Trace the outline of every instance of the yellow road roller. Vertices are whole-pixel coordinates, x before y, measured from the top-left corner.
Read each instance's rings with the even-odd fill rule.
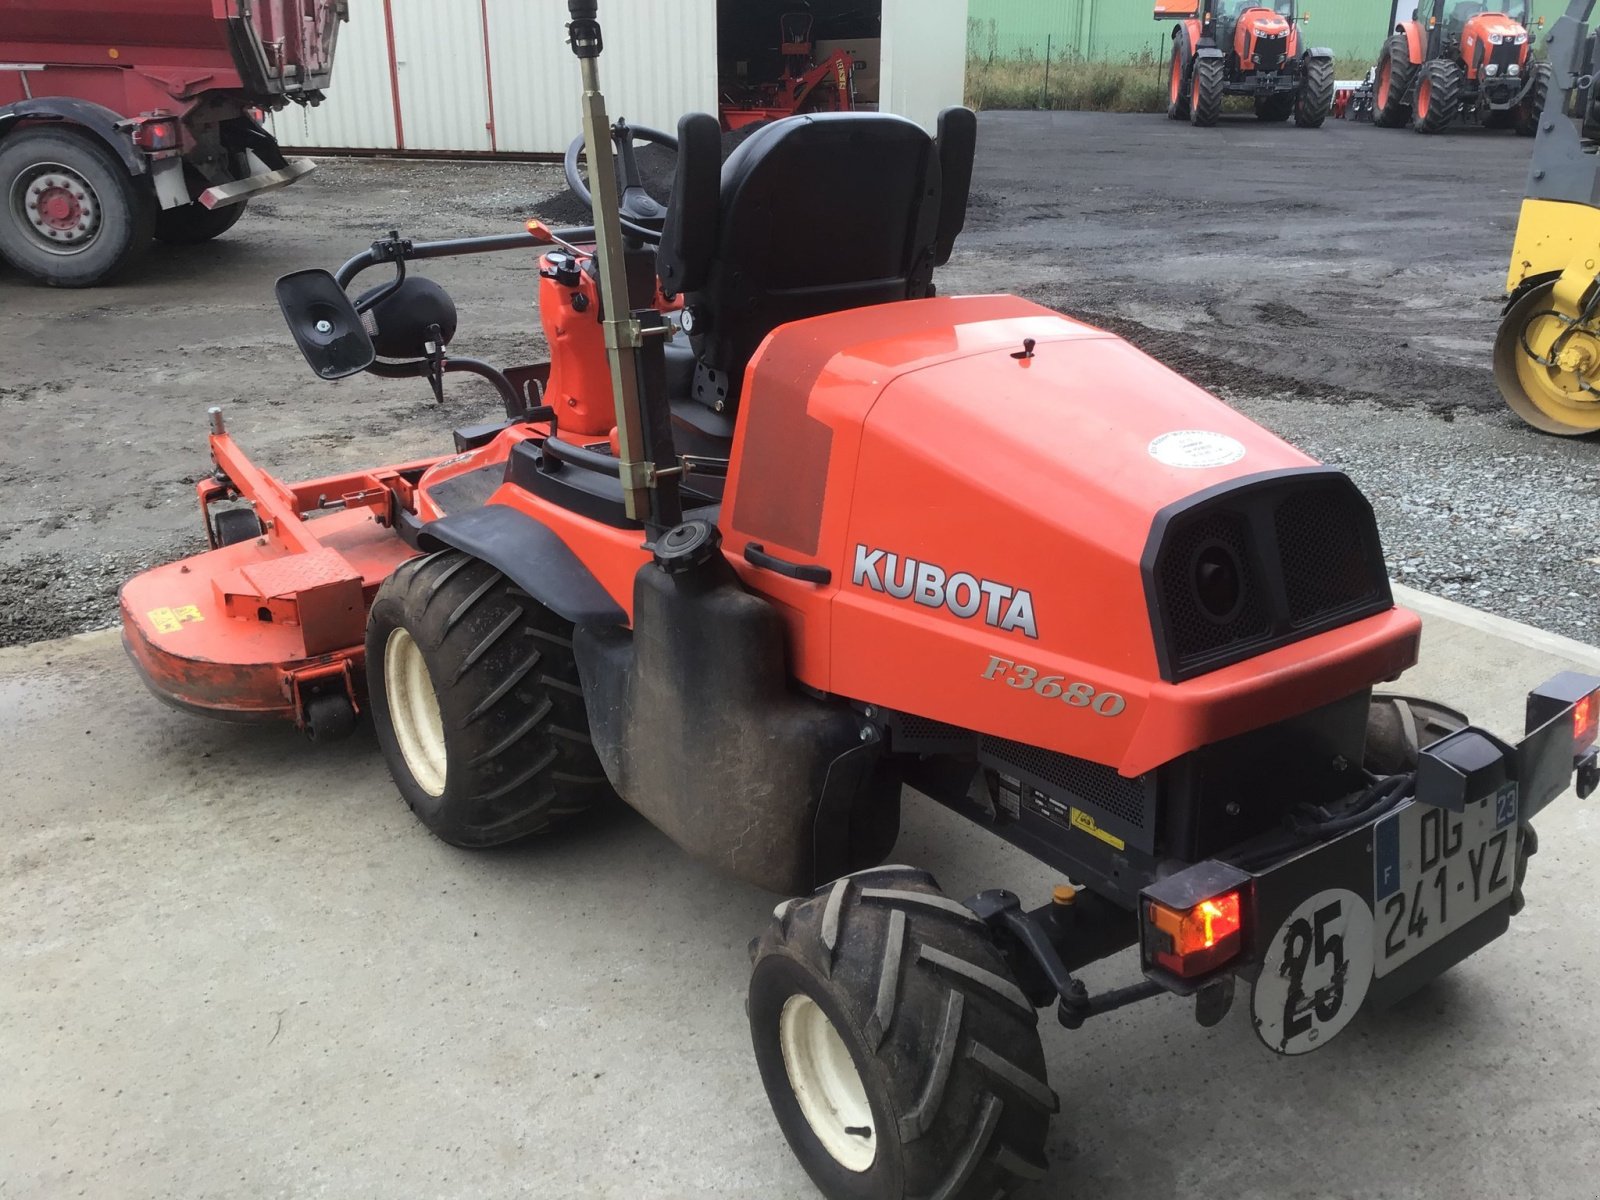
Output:
[[[1495,378],[1506,403],[1528,424],[1551,434],[1575,436],[1600,432],[1600,155],[1600,91],[1594,79],[1600,56],[1587,23],[1595,0],[1572,0],[1565,14],[1554,24],[1546,44],[1554,79],[1538,128],[1507,279],[1507,300],[1494,351]]]

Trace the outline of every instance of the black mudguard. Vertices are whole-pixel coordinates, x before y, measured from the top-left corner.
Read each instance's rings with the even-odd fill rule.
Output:
[[[425,526],[417,535],[417,547],[425,553],[454,548],[493,565],[531,597],[574,625],[624,625],[628,619],[622,609],[561,538],[546,525],[513,509],[491,504],[447,516]]]
[[[0,107],[0,139],[21,121],[35,121],[73,125],[92,132],[114,151],[133,175],[145,175],[149,168],[149,161],[119,128],[125,119],[113,110],[86,100],[67,97],[40,97]]]
[[[845,703],[803,696],[792,687],[786,664],[786,634],[781,618],[768,602],[744,589],[726,560],[720,554],[687,572],[669,575],[652,562],[636,575],[633,631],[612,626],[580,625],[573,638],[595,747],[617,793],[690,854],[741,880],[781,894],[803,893],[836,876],[882,862],[898,833],[900,780],[881,758],[875,734]]]

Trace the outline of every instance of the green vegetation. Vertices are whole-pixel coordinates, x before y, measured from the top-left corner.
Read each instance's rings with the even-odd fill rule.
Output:
[[[969,57],[966,88],[968,104],[977,109],[1039,109],[1120,112],[1163,112],[1167,104],[1167,62],[1147,57],[1121,62],[1092,62],[1072,57],[1057,58],[1047,64],[1044,59],[1027,56],[1008,59]]]

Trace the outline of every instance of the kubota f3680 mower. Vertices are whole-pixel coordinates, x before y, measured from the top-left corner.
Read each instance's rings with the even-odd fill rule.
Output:
[[[128,650],[156,692],[188,708],[225,716],[294,719],[325,735],[367,711],[398,789],[430,830],[467,848],[544,832],[616,792],[704,863],[787,895],[756,942],[747,1008],[756,1059],[780,1128],[826,1196],[991,1198],[1045,1171],[1046,1122],[1060,1104],[1047,1079],[1037,1011],[1072,1029],[1136,1000],[1186,996],[1202,1026],[1224,1018],[1243,980],[1253,1026],[1272,1051],[1295,1055],[1326,1045],[1364,1005],[1393,1003],[1507,931],[1536,845],[1532,821],[1577,778],[1581,796],[1595,789],[1600,678],[1560,675],[1530,693],[1523,739],[1507,742],[1437,705],[1373,694],[1417,659],[1419,620],[1393,605],[1372,510],[1356,488],[1119,339],[1012,296],[937,297],[931,280],[964,225],[977,125],[967,110],[946,112],[937,138],[891,115],[797,116],[759,130],[723,164],[716,118],[685,117],[669,207],[642,194],[627,130],[609,130],[597,77],[601,38],[593,0],[569,0],[585,102],[589,154],[596,228],[451,242],[380,241],[334,276],[302,271],[279,284],[289,323],[319,376],[479,374],[498,387],[507,412],[436,459],[287,487],[253,469],[218,424],[202,498],[218,548],[130,581],[122,598]],[[407,268],[428,257],[535,248],[553,363],[506,372],[449,353],[457,318],[446,294]],[[918,868],[889,865],[906,784],[1052,866],[1064,881],[1042,906],[999,888],[956,901]],[[1075,972],[1124,950],[1135,979],[1093,994]],[[378,263],[396,275],[352,303],[344,286]]]
[[[1600,171],[1595,154],[1600,147],[1600,89],[1596,89],[1597,39],[1587,24],[1594,0],[1572,0],[1566,14],[1554,24],[1546,45],[1553,83],[1541,115],[1507,278],[1508,298],[1494,349],[1495,379],[1508,405],[1531,426],[1556,435],[1581,435],[1600,431]]]
[[[1309,18],[1297,15],[1293,0],[1189,0],[1155,0],[1155,20],[1178,20],[1172,31],[1168,117],[1201,126],[1214,125],[1221,113],[1225,95],[1253,96],[1256,118],[1266,121],[1284,121],[1292,115],[1298,127],[1320,128],[1332,109],[1335,79],[1331,50],[1303,47],[1298,24]]]
[[[1408,18],[1401,18],[1402,5],[1413,0],[1392,0],[1389,27],[1393,32],[1374,70],[1373,119],[1378,126],[1397,127],[1410,123],[1418,133],[1438,133],[1459,119],[1497,128],[1512,127],[1522,136],[1533,136],[1549,83],[1549,67],[1534,60],[1527,0],[1515,0],[1497,9],[1479,0],[1415,0],[1415,9]]]

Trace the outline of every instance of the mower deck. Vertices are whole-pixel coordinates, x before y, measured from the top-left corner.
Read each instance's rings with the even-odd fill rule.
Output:
[[[393,529],[378,524],[369,510],[332,512],[313,523],[320,547],[297,553],[270,536],[224,547],[141,574],[125,586],[120,600],[126,649],[152,693],[178,708],[234,722],[301,721],[306,695],[326,684],[355,698],[354,682],[363,678],[363,633],[367,606],[380,583],[415,552]]]

